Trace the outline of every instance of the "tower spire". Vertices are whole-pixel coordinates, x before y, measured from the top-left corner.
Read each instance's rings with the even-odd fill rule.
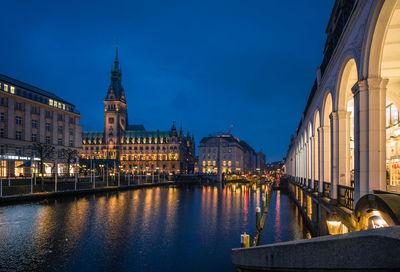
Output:
[[[119,66],[118,53],[118,36],[116,39],[116,54],[114,64],[114,71],[118,71],[119,70]]]

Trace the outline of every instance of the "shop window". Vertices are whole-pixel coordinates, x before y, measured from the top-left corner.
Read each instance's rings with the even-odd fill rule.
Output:
[[[7,161],[5,160],[1,160],[0,163],[0,176],[3,177],[7,177]]]
[[[24,163],[23,161],[15,161],[15,175],[16,177],[23,176],[24,174],[24,168],[22,167],[18,167]]]

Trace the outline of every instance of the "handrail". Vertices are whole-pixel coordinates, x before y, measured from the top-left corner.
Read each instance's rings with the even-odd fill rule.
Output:
[[[338,185],[337,189],[338,201],[340,204],[351,210],[353,210],[354,204],[354,188],[349,186],[342,185]]]
[[[329,182],[323,182],[323,195],[324,197],[328,197],[329,199],[331,192],[331,183]]]

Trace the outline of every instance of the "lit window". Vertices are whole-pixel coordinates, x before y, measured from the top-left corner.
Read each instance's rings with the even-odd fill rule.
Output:
[[[8,85],[6,84],[4,84],[4,91],[8,92]]]
[[[15,87],[11,86],[10,87],[10,93],[15,94]]]
[[[53,106],[53,100],[51,99],[49,99],[49,105],[52,106]]]

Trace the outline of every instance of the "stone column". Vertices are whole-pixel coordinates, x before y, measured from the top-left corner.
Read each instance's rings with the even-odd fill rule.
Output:
[[[331,198],[336,200],[337,196],[338,172],[339,151],[338,122],[338,113],[336,112],[332,112],[329,117],[330,117],[331,125],[331,143],[330,147],[331,151],[331,171]]]
[[[319,149],[319,158],[318,162],[319,172],[318,178],[319,182],[319,193],[322,193],[324,177],[324,134],[323,127],[319,127],[318,130],[318,137],[319,143],[318,141]]]
[[[337,167],[337,173],[338,183],[336,184],[350,186],[350,126],[350,112],[344,111],[338,111],[337,114],[337,138],[338,136],[336,149],[337,155],[337,159],[336,163]]]
[[[315,189],[314,188],[314,180],[316,179],[315,174],[315,136],[311,136],[310,140],[311,146],[310,144],[310,149],[311,157],[310,155],[311,165],[310,169],[311,175],[311,188]]]
[[[23,138],[27,141],[31,141],[32,139],[32,127],[31,108],[31,104],[27,103],[25,103],[24,114],[24,136]]]
[[[354,129],[355,137],[354,141],[355,147],[354,166],[355,170],[354,193],[354,204],[364,195],[369,193],[373,193],[373,190],[385,190],[386,180],[386,172],[385,168],[386,158],[386,132],[385,121],[386,99],[386,86],[388,81],[380,78],[372,78],[360,81],[356,83],[352,89],[354,96]]]
[[[45,143],[45,137],[46,133],[45,126],[46,122],[45,117],[45,109],[41,107],[40,108],[40,112],[39,131],[39,142],[44,143]]]
[[[7,115],[8,123],[7,134],[9,139],[15,139],[16,135],[15,128],[16,119],[15,121],[15,100],[11,97],[9,97],[8,100],[8,110]]]
[[[375,78],[370,78],[366,81],[368,82],[369,106],[369,120],[368,124],[369,128],[369,143],[368,147],[369,153],[369,180],[368,193],[373,193],[374,190],[382,190],[386,191],[386,117],[386,88],[388,81],[387,79]]]

